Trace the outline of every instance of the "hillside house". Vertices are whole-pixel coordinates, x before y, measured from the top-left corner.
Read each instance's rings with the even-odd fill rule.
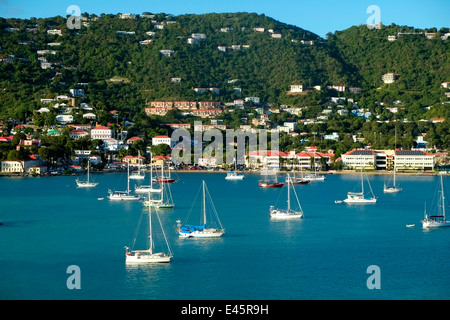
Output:
[[[113,134],[112,130],[110,128],[103,126],[98,126],[92,129],[91,130],[91,139],[93,140],[95,139],[102,140],[104,141],[109,139],[112,138]]]

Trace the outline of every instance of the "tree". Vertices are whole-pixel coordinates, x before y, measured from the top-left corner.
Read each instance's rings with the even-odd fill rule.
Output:
[[[160,144],[158,145],[152,146],[151,149],[152,155],[160,155],[165,156],[171,154],[171,148],[166,144]]]

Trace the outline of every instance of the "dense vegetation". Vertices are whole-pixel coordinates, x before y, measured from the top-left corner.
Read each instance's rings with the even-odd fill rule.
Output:
[[[250,96],[260,97],[261,101],[276,107],[284,104],[296,107],[308,107],[299,118],[283,112],[271,115],[272,123],[281,123],[289,118],[296,120],[316,117],[329,106],[335,112],[337,107],[329,104],[330,96],[343,96],[354,99],[359,107],[368,110],[379,118],[371,117],[369,122],[350,113],[344,117],[332,113],[326,122],[299,127],[300,132],[308,132],[308,144],[318,144],[322,149],[334,148],[339,154],[362,144],[354,142],[351,135],[365,138],[365,144],[372,143],[373,147],[393,147],[395,129],[398,134],[397,146],[408,148],[414,146],[414,138],[423,133],[427,133],[426,139],[436,148],[450,148],[449,104],[440,83],[450,81],[450,39],[444,41],[439,37],[450,30],[421,30],[410,27],[391,25],[375,29],[359,26],[328,34],[326,39],[295,26],[287,25],[263,15],[243,13],[174,16],[159,14],[151,18],[120,19],[118,15],[96,15],[83,14],[90,26],[69,30],[64,17],[25,20],[0,18],[0,55],[3,61],[0,65],[0,119],[14,118],[23,121],[31,119],[41,125],[55,125],[54,115],[35,113],[42,106],[40,99],[68,93],[70,88],[80,88],[79,83],[86,83],[84,101],[95,107],[98,123],[128,120],[137,123],[130,131],[147,139],[163,131],[158,124],[165,121],[194,121],[180,117],[176,110],[162,118],[145,116],[144,109],[151,100],[215,100],[223,103]],[[239,111],[221,116],[225,123],[235,128],[247,117],[249,122],[256,112]],[[411,35],[390,43],[386,38],[399,32],[437,32],[435,39]],[[321,86],[321,91],[312,90],[308,95],[288,95],[289,85],[299,83],[306,87]],[[361,94],[341,93],[325,88],[336,83],[361,88]],[[56,50],[56,55],[46,54],[47,61],[54,63],[52,69],[42,69],[38,57],[37,50]],[[281,146],[285,149],[302,149],[301,139],[286,137]],[[397,83],[384,85],[381,76],[389,71],[399,75]],[[193,92],[196,87],[216,87],[221,90],[219,95],[209,91],[200,95]],[[196,44],[188,44],[187,39],[194,33],[203,33],[207,36]],[[332,132],[339,132],[339,141],[325,141],[319,137]],[[447,121],[437,124],[418,120],[441,116]],[[401,100],[400,109],[395,115],[385,108],[394,105],[396,100]],[[163,57],[159,51],[165,49],[175,51],[171,57]],[[46,34],[48,29],[61,29],[62,36]],[[270,37],[269,28],[282,35],[281,40]],[[163,30],[155,29],[155,21],[165,24]],[[232,45],[249,45],[238,50],[231,50]],[[111,118],[110,110],[118,110],[118,118]],[[343,106],[350,111],[356,107],[349,102]],[[118,34],[117,31],[132,31],[136,34]],[[146,45],[138,43],[147,39],[154,41]],[[217,46],[227,46],[226,52],[219,51]],[[47,45],[54,42],[62,43],[54,48]],[[183,79],[178,83],[171,83],[174,77]],[[265,32],[257,32],[252,28],[265,28]],[[74,115],[78,122],[86,121],[80,116]],[[236,93],[235,87],[241,88],[242,93]],[[4,62],[9,56],[12,63]],[[19,31],[6,31],[16,27]],[[38,28],[28,32],[26,28]],[[230,28],[222,33],[221,28]],[[156,32],[151,37],[149,31]]]

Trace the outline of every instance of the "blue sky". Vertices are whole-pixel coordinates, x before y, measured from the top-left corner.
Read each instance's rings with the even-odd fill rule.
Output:
[[[79,6],[82,12],[99,14],[104,13],[135,13],[139,14],[145,11],[156,13],[162,12],[176,15],[188,13],[198,14],[216,12],[253,12],[266,15],[287,24],[291,24],[313,32],[323,37],[326,33],[345,29],[354,25],[365,24],[371,13],[367,13],[367,8],[371,5],[377,5],[380,9],[381,22],[386,25],[393,23],[421,28],[437,27],[435,28],[450,27],[448,14],[450,10],[450,0],[444,0],[343,0],[320,0],[316,1],[308,0],[219,0],[111,0],[107,1],[85,0],[41,0],[37,1],[25,0],[0,0],[0,17],[9,18],[51,17],[58,15],[65,17],[68,6],[73,5]]]

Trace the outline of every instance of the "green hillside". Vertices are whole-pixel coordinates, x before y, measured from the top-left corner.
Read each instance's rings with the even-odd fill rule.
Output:
[[[221,89],[221,95],[217,97],[212,94],[204,98],[225,101],[233,98],[233,87],[241,87],[243,96],[259,96],[262,101],[277,102],[285,97],[285,93],[291,83],[302,83],[314,85],[323,83],[348,82],[351,78],[341,62],[334,58],[324,41],[314,34],[294,26],[289,26],[262,15],[239,13],[235,14],[186,15],[173,17],[160,14],[152,18],[121,19],[113,15],[103,15],[96,21],[90,19],[89,26],[78,30],[67,30],[66,20],[60,17],[32,20],[0,19],[0,33],[1,53],[4,57],[15,55],[14,63],[1,65],[1,84],[9,93],[3,92],[0,114],[14,116],[15,110],[34,109],[29,104],[46,94],[65,91],[79,83],[89,83],[88,97],[93,104],[103,103],[122,109],[136,111],[144,106],[145,102],[155,99],[197,99],[192,89],[196,87],[217,87]],[[57,62],[52,69],[43,70],[39,67],[37,50],[57,50],[56,55],[46,55],[48,62]],[[204,33],[206,38],[193,45],[186,42],[193,33]],[[164,49],[173,50],[174,54],[169,58],[164,58],[159,51]],[[48,29],[61,29],[62,36],[46,34]],[[283,39],[275,39],[270,36],[269,28],[282,35]],[[127,79],[126,83],[107,81],[114,77]],[[164,30],[155,29],[155,21],[164,24]],[[183,80],[175,85],[170,82],[174,76]],[[143,46],[139,41],[151,39],[152,43]],[[313,40],[313,45],[302,45],[301,41]],[[28,106],[21,106],[16,97],[21,96],[21,102],[27,102]],[[218,45],[227,47],[226,52],[218,51]],[[62,44],[56,47],[47,46],[54,41]],[[37,31],[28,33],[25,29],[37,27]],[[135,32],[135,34],[118,34],[117,31]],[[253,28],[264,28],[266,32],[256,32]],[[241,50],[230,49],[234,45],[241,45]],[[11,32],[4,30],[12,27],[20,30]],[[233,79],[240,79],[233,84],[227,82]],[[221,28],[229,28],[229,32],[222,32]],[[156,32],[153,36],[146,35],[150,31]]]
[[[69,94],[69,89],[80,88],[86,90],[82,101],[79,97],[76,103],[85,102],[94,107],[99,124],[111,121],[110,110],[117,110],[120,118],[135,121],[145,118],[143,109],[153,100],[211,100],[223,103],[255,96],[263,102],[276,106],[311,107],[299,118],[316,117],[329,106],[330,96],[343,96],[354,99],[360,108],[364,108],[376,116],[370,120],[408,120],[417,123],[412,130],[405,124],[404,134],[409,134],[407,147],[418,133],[431,130],[437,146],[448,147],[449,122],[435,126],[419,124],[419,120],[434,117],[449,118],[450,114],[442,82],[450,81],[450,40],[440,39],[450,30],[422,30],[404,26],[383,26],[379,29],[369,29],[363,25],[328,34],[326,39],[295,26],[285,24],[265,16],[251,13],[214,14],[173,16],[164,14],[142,15],[129,19],[121,19],[120,15],[84,15],[81,29],[68,29],[64,17],[25,20],[0,18],[0,119],[14,118],[23,121],[31,118],[42,105],[39,99],[52,98],[59,94]],[[373,129],[350,113],[346,119],[332,116],[326,124],[299,127],[307,132],[342,133],[362,132],[366,139]],[[302,84],[311,91],[307,94],[287,95],[291,84]],[[395,73],[397,81],[391,84],[384,84],[381,77],[386,73]],[[347,89],[345,93],[328,90],[327,86],[345,84]],[[220,88],[220,95],[208,90],[201,94],[195,93],[194,88],[212,88]],[[284,121],[287,115],[271,115],[271,121]],[[238,123],[240,118],[225,116],[226,123]],[[390,106],[400,106],[396,115],[386,110]],[[355,94],[347,92],[350,87],[361,88],[361,93]],[[40,123],[53,124],[52,120],[40,115]],[[48,30],[61,30],[61,36],[48,34]],[[383,130],[394,133],[392,121]],[[170,50],[171,56],[166,58],[160,50]],[[425,33],[434,33],[432,40],[425,37]],[[388,41],[388,36],[396,35],[396,41]],[[177,113],[170,115],[170,120],[176,120]],[[320,86],[322,90],[316,91],[313,86]],[[353,106],[345,105],[349,112]],[[75,115],[78,122],[84,120]]]

